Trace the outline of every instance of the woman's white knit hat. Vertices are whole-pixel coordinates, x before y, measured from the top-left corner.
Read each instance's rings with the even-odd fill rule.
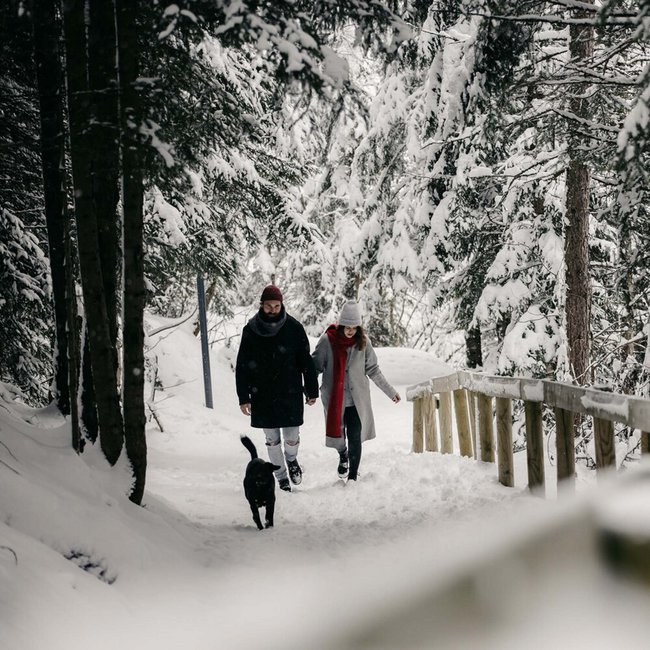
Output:
[[[346,303],[345,303],[340,313],[338,320],[338,325],[343,326],[352,327],[361,326],[361,314],[359,304],[351,301]]]

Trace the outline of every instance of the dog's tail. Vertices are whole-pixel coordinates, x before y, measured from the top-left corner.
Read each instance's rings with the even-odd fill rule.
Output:
[[[253,442],[248,436],[244,434],[245,435],[241,435],[241,441],[242,443],[250,453],[252,459],[258,458],[257,450]]]

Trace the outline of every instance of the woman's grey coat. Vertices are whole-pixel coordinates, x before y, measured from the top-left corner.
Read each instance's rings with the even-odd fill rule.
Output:
[[[376,354],[368,338],[364,350],[359,351],[356,345],[347,350],[346,377],[362,424],[361,435],[362,442],[376,437],[368,377],[391,399],[398,393],[387,381],[379,368]],[[326,420],[330,396],[332,391],[334,358],[331,345],[327,334],[323,334],[319,340],[312,355],[317,373],[322,373],[321,396]],[[341,447],[342,438],[334,438],[326,436],[326,446],[337,448]],[[346,408],[342,408],[343,414]]]

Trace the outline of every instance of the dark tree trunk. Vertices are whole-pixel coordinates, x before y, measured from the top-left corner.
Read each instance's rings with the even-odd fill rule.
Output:
[[[569,101],[570,111],[577,118],[569,139],[569,164],[566,177],[567,191],[566,208],[567,222],[565,240],[566,286],[566,312],[568,351],[570,370],[576,382],[582,384],[586,382],[590,356],[590,330],[591,290],[589,272],[589,250],[588,246],[590,173],[581,153],[586,147],[580,134],[583,129],[583,121],[589,119],[589,108],[584,84],[575,84]],[[570,30],[570,51],[573,66],[578,76],[585,61],[593,54],[593,26],[571,25]],[[578,10],[579,15],[585,11]]]
[[[137,4],[131,0],[116,0],[116,14],[119,60],[122,169],[122,182],[124,261],[123,357],[123,379],[125,443],[134,476],[134,486],[130,496],[131,501],[141,504],[145,486],[147,449],[145,431],[144,376],[144,339],[143,316],[145,300],[143,233],[143,184],[142,155],[138,130],[142,121],[141,99],[136,85],[139,63],[136,22]]]
[[[118,287],[120,275],[119,226],[117,208],[119,196],[118,180],[119,168],[119,139],[115,18],[112,0],[92,0],[89,4],[88,51],[88,76],[94,115],[91,130],[95,163],[92,176],[94,208],[97,218],[100,245],[99,250],[111,341],[114,350],[117,355],[118,317]],[[117,368],[118,361],[116,356],[115,363]]]
[[[466,360],[468,368],[478,368],[482,367],[482,342],[480,328],[477,326],[471,328],[465,332],[466,352]]]
[[[109,463],[114,464],[119,458],[123,443],[123,426],[116,380],[116,355],[111,340],[108,311],[100,262],[97,216],[94,209],[96,202],[93,193],[92,175],[96,165],[90,125],[96,117],[93,113],[88,90],[87,47],[84,20],[84,3],[79,0],[67,0],[64,4],[64,26],[66,49],[66,65],[72,165],[79,260],[90,355],[97,407],[101,448]]]
[[[590,324],[591,290],[589,272],[588,232],[589,224],[588,204],[589,196],[589,172],[585,165],[577,161],[571,161],[567,174],[567,214],[568,222],[565,239],[566,279],[567,288],[566,303],[566,314],[569,361],[571,372],[577,383],[582,384],[588,380],[587,373],[590,354]]]
[[[66,288],[67,292],[66,311],[68,327],[68,349],[70,378],[71,412],[72,444],[74,449],[79,453],[83,451],[84,442],[80,434],[79,399],[80,367],[80,336],[81,328],[79,320],[77,305],[76,282],[77,275],[76,254],[73,243],[73,225],[71,220],[67,218],[65,233]]]
[[[66,210],[65,175],[65,151],[62,61],[59,48],[60,22],[56,15],[56,0],[33,0],[33,37],[40,112],[42,169],[50,267],[51,275],[55,326],[54,369],[55,373],[54,398],[61,413],[67,415],[71,413],[66,301],[72,299],[66,293],[66,257],[65,252],[67,215]]]
[[[497,321],[496,326],[496,330],[497,340],[501,348],[506,336],[507,330],[511,322],[512,316],[510,312],[500,312],[500,315]]]
[[[81,350],[81,395],[80,399],[81,409],[81,419],[85,438],[94,444],[97,440],[99,435],[99,427],[96,404],[96,396],[93,382],[92,365],[89,344],[89,336],[87,326],[84,331],[83,346]]]

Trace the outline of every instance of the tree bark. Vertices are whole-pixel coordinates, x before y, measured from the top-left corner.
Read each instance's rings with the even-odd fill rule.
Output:
[[[468,368],[478,368],[482,367],[482,342],[480,328],[477,326],[471,328],[465,332],[466,352],[466,360]]]
[[[116,353],[115,363],[117,368],[118,306],[118,289],[120,274],[120,253],[118,213],[117,209],[119,196],[118,180],[119,172],[119,131],[115,18],[112,0],[93,0],[88,3],[89,11],[88,40],[88,77],[94,116],[91,126],[91,138],[93,143],[95,164],[92,171],[94,209],[97,216],[98,231],[100,243],[99,252],[106,302],[111,343]]]
[[[569,362],[572,375],[577,383],[584,384],[588,379],[587,375],[590,353],[590,331],[591,289],[589,271],[588,231],[589,225],[588,203],[589,199],[589,172],[585,164],[571,159],[567,173],[567,215],[568,221],[565,238],[566,282],[567,287],[566,304],[566,316]]]
[[[145,487],[147,450],[145,430],[144,374],[144,333],[143,316],[146,296],[144,272],[143,228],[143,163],[139,131],[142,120],[141,100],[137,86],[139,63],[136,20],[137,4],[132,0],[116,0],[116,15],[119,70],[122,169],[122,184],[124,267],[123,348],[123,386],[125,442],[134,477],[134,485],[129,498],[137,504],[141,503]]]
[[[65,182],[65,152],[62,62],[59,47],[60,23],[57,17],[55,0],[33,0],[33,39],[40,112],[42,170],[47,231],[55,327],[54,364],[55,380],[53,390],[53,396],[61,413],[67,415],[71,413],[66,301],[70,299],[66,294],[66,224],[67,220]]]
[[[70,389],[71,400],[70,404],[72,439],[72,447],[79,453],[83,451],[84,443],[80,431],[79,401],[80,365],[80,334],[81,330],[78,313],[76,285],[77,272],[76,253],[73,243],[73,225],[69,213],[66,221],[65,238],[66,290],[67,290],[66,311],[68,327],[68,350]]]
[[[569,162],[566,179],[567,192],[566,203],[567,223],[565,237],[566,288],[566,316],[569,364],[572,375],[577,383],[582,384],[588,380],[587,373],[590,355],[590,330],[591,290],[589,272],[589,205],[590,173],[582,154],[587,146],[579,132],[584,128],[582,122],[589,119],[590,114],[585,84],[575,84],[569,101],[570,111],[579,123],[570,131],[569,144]],[[592,56],[594,32],[592,25],[575,25],[570,26],[570,51],[573,68],[579,71],[584,62]],[[575,14],[585,14],[584,10],[577,10]]]
[[[97,441],[99,434],[99,425],[96,404],[96,398],[93,381],[92,366],[89,343],[89,336],[86,324],[85,327],[83,341],[83,345],[81,349],[81,394],[80,398],[81,414],[81,420],[83,428],[84,437],[93,444]]]
[[[116,379],[115,349],[112,345],[108,316],[108,311],[100,263],[98,229],[93,190],[92,175],[96,165],[90,125],[96,117],[93,113],[88,89],[87,46],[84,19],[84,3],[80,0],[65,0],[64,5],[64,29],[66,48],[66,68],[70,125],[71,156],[75,202],[75,212],[81,280],[88,335],[88,342],[97,406],[101,448],[109,463],[114,464],[119,458],[123,442],[123,425]]]
[[[497,340],[501,349],[502,347],[506,336],[507,330],[511,322],[512,316],[511,312],[500,312],[499,318],[497,319],[496,326],[496,330]]]

